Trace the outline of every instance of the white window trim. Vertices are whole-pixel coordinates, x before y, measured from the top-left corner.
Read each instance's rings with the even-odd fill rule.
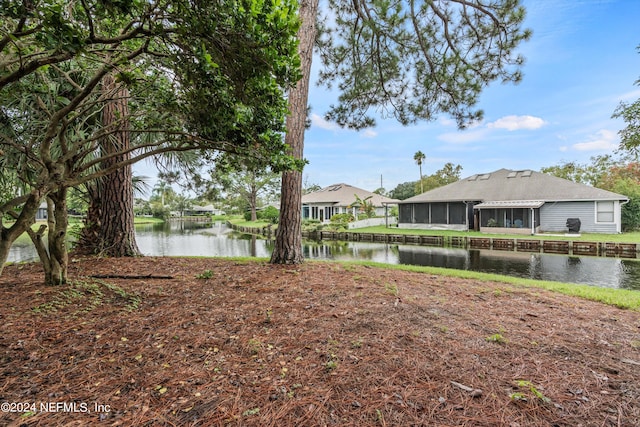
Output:
[[[595,204],[595,223],[598,224],[612,224],[616,223],[616,202],[614,201],[596,201]],[[612,217],[611,221],[599,221],[599,214],[604,213],[608,213],[610,212]],[[611,203],[612,209],[611,211],[601,211],[600,212],[599,207],[601,203]]]

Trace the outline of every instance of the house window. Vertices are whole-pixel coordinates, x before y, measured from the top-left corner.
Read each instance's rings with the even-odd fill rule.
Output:
[[[610,201],[604,202],[596,202],[596,222],[601,223],[610,223],[614,222],[614,202]]]

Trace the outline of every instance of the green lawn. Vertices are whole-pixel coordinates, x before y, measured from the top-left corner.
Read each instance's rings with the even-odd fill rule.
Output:
[[[274,231],[277,226],[267,221],[247,221],[242,218],[234,218],[228,220],[230,224],[242,227],[255,228],[263,228],[271,224]]]
[[[158,218],[148,217],[135,217],[134,220],[135,225],[144,224],[162,223],[164,220]],[[79,230],[84,224],[82,219],[73,217],[69,217],[69,229],[72,232]],[[23,233],[15,242],[20,243],[30,242],[30,238],[27,233]],[[41,224],[45,224],[46,226],[47,222],[45,221],[38,221],[30,227],[34,230],[38,230]],[[4,225],[5,227],[9,227],[13,224],[10,222],[5,222]]]
[[[162,223],[166,222],[164,220],[160,218],[150,217],[143,217],[135,216],[134,219],[134,223],[135,225],[144,224],[151,224]]]
[[[473,231],[428,230],[418,229],[407,229],[392,227],[388,228],[384,226],[374,226],[349,230],[346,232],[410,235],[456,236],[495,238],[533,239],[542,240],[561,240],[595,242],[640,243],[640,231],[617,234],[583,233],[579,236],[566,236],[559,233],[546,235],[499,234],[490,234]]]
[[[408,229],[393,227],[388,227],[382,226],[376,226],[346,230],[342,231],[354,233],[371,233],[384,234],[407,235],[452,236],[458,236],[489,238],[533,239],[538,240],[560,240],[573,241],[596,242],[629,243],[640,243],[640,231],[617,234],[582,233],[578,236],[567,236],[560,233],[550,234],[531,235],[515,234],[491,234],[474,231],[429,230],[419,229]],[[268,222],[260,221],[246,221],[242,218],[234,218],[228,221],[233,224],[244,227],[262,228],[268,225]],[[278,225],[273,225],[274,230]]]
[[[378,268],[412,271],[436,275],[505,283],[521,287],[545,289],[563,294],[603,303],[625,309],[640,311],[640,291],[625,289],[609,288],[577,284],[519,278],[501,275],[478,272],[437,267],[402,265],[394,265],[365,261],[340,261],[340,263],[348,265],[365,265]],[[325,261],[310,261],[314,262],[327,262]]]

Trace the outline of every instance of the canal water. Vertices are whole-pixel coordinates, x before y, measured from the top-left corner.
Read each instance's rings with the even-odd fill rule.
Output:
[[[398,244],[343,241],[305,241],[303,249],[306,259],[345,260],[365,260],[383,263],[431,266],[493,273],[517,277],[593,285],[597,286],[640,290],[640,261],[616,258],[559,255],[538,253],[434,247]],[[143,254],[157,256],[246,256],[269,257],[273,248],[273,241],[235,232],[221,222],[211,224],[192,222],[173,221],[162,224],[143,225],[136,227],[137,243]],[[12,246],[9,262],[37,259],[37,255],[31,243]]]

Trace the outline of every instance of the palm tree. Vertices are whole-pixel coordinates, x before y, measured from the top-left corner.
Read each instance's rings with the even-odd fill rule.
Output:
[[[414,154],[414,158],[413,158],[419,167],[420,171],[420,183],[421,193],[425,191],[423,191],[422,172],[422,164],[424,160],[426,157],[426,155],[420,151],[419,151]]]

